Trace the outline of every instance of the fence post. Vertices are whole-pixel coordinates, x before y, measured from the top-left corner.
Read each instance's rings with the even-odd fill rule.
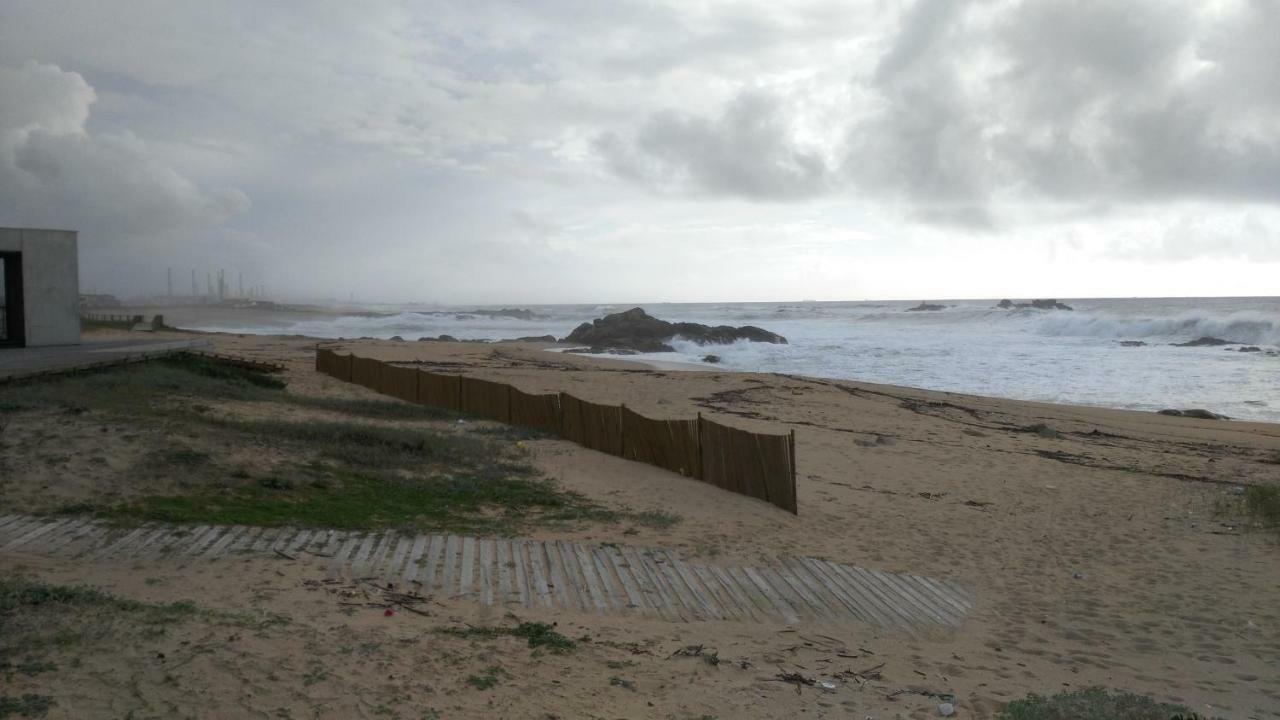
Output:
[[[414,375],[415,379],[414,383],[415,387],[413,397],[414,404],[421,404],[421,387],[420,389],[422,372],[419,368],[414,368]]]
[[[620,457],[628,458],[625,431],[626,424],[625,419],[626,407],[625,403],[620,403],[619,408],[619,424],[618,429],[619,431]]]
[[[798,500],[796,482],[796,461],[795,438],[795,430],[791,429],[789,435],[790,464],[791,484],[791,497],[793,506],[792,510],[793,514],[798,515]]]
[[[506,416],[505,421],[507,424],[511,424],[512,418],[512,387],[510,384],[506,384]]]
[[[696,433],[697,439],[696,443],[698,463],[698,479],[706,481],[705,472],[703,442],[703,424],[702,413],[698,411],[696,421]]]

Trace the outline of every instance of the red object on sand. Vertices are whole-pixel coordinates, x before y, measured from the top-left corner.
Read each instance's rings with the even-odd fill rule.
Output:
[[[394,615],[394,611],[392,608],[389,607],[384,610],[384,616],[392,616]]]

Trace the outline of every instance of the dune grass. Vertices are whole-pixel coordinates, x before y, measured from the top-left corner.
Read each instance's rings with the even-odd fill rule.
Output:
[[[1261,524],[1269,528],[1280,530],[1280,486],[1264,486],[1255,485],[1247,487],[1244,496],[1244,501],[1247,511],[1259,520]]]
[[[680,519],[672,514],[609,509],[559,485],[538,473],[521,441],[534,436],[525,433],[496,432],[481,424],[430,423],[458,418],[457,414],[392,400],[303,396],[288,392],[279,378],[193,356],[178,356],[141,364],[61,377],[0,390],[0,412],[13,413],[53,409],[111,424],[152,430],[145,438],[153,444],[129,472],[132,478],[179,485],[180,491],[137,495],[128,501],[105,504],[89,500],[63,505],[62,512],[89,513],[125,524],[151,521],[370,529],[433,530],[510,534],[534,524],[557,525],[624,522],[665,528]],[[315,409],[340,418],[300,422],[272,417],[271,406]],[[269,410],[249,417],[213,412],[215,402],[227,400],[260,403]],[[231,460],[221,447],[273,458],[267,469],[246,467]]]
[[[1001,720],[1208,720],[1184,707],[1160,702],[1146,696],[1128,692],[1110,692],[1100,687],[1092,687],[1079,690],[1062,692],[1052,696],[1042,696],[1033,693],[1022,699],[1009,703],[997,717]]]

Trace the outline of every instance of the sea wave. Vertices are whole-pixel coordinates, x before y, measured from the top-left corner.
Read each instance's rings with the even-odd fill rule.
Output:
[[[1038,319],[1036,330],[1040,335],[1115,338],[1146,338],[1155,337],[1192,339],[1207,336],[1248,344],[1280,345],[1280,319],[1276,315],[1245,311],[1224,314],[1195,311],[1188,311],[1177,315],[1162,317],[1122,317],[1108,313],[1055,313]]]

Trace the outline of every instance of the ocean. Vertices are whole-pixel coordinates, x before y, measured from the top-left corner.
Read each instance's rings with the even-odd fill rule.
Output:
[[[726,346],[700,346],[676,339],[674,353],[645,354],[636,359],[700,363],[706,354],[719,355],[723,369],[847,379],[1028,400],[1145,410],[1169,408],[1204,408],[1239,419],[1280,422],[1280,298],[1061,299],[1074,310],[996,309],[996,300],[928,301],[945,306],[939,311],[909,312],[916,302],[835,302],[644,304],[647,313],[663,319],[711,324],[756,325],[789,338],[788,346],[743,342]],[[260,326],[203,325],[199,329],[268,334],[294,333],[326,338],[451,336],[466,340],[495,340],[544,335],[567,336],[578,324],[633,305],[522,305],[539,316],[533,320],[452,314],[478,307],[367,306],[377,316],[351,315]],[[1232,341],[1227,346],[1175,347],[1204,335]],[[1258,347],[1258,352],[1240,352],[1239,347]]]

